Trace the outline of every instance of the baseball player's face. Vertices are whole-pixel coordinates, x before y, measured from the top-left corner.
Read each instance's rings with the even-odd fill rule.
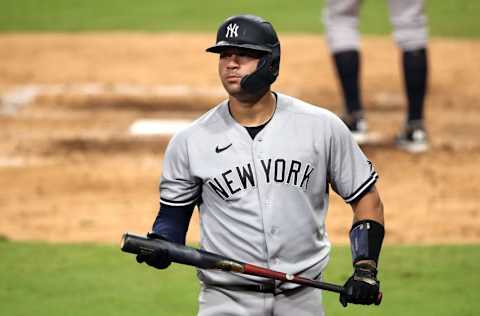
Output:
[[[242,78],[247,75],[252,73],[256,70],[261,54],[257,52],[243,49],[233,48],[229,48],[220,53],[219,66],[219,75],[223,85],[227,92],[231,95],[235,95],[242,92],[240,84]]]

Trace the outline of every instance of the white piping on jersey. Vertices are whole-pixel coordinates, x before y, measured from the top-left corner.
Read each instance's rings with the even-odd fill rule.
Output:
[[[378,174],[374,171],[369,179],[358,189],[357,190],[355,194],[351,196],[346,198],[345,201],[346,202],[348,203],[353,201],[360,195],[369,187],[374,183],[375,183],[378,178]]]
[[[165,201],[160,198],[160,203],[171,206],[185,206],[193,204],[197,199],[197,198],[190,200],[186,202],[176,202],[174,203]]]

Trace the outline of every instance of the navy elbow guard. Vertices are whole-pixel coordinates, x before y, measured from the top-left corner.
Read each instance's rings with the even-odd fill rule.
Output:
[[[373,260],[377,265],[384,236],[384,226],[376,221],[370,220],[362,220],[353,224],[350,233],[351,249],[353,262],[354,266],[358,261],[365,260]]]

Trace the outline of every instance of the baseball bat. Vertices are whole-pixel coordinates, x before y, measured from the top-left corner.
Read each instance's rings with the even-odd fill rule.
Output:
[[[156,239],[130,233],[125,233],[122,238],[121,245],[121,250],[128,253],[148,255],[157,249],[163,249],[168,251],[170,259],[174,262],[204,269],[214,269],[267,278],[316,288],[337,293],[344,293],[344,287],[339,285],[311,279],[269,269],[236,260],[210,252],[170,242],[165,240]],[[383,296],[380,292],[375,304],[379,305]]]

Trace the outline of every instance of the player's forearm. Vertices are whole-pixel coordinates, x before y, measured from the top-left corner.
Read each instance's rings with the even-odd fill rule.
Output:
[[[186,235],[194,207],[194,204],[190,205],[178,207],[170,206],[161,203],[159,212],[152,227],[152,231],[160,235],[167,240],[175,242],[181,244],[185,244]]]
[[[384,218],[383,205],[375,185],[358,200],[351,204],[354,214],[352,229],[350,231],[350,237],[352,249],[353,261],[354,264],[368,264],[376,269],[384,235]]]
[[[358,200],[352,203],[352,207],[354,214],[353,223],[363,220],[372,220],[384,225],[384,215],[383,204],[381,200],[377,190],[375,186],[373,186],[370,191],[366,193]]]

